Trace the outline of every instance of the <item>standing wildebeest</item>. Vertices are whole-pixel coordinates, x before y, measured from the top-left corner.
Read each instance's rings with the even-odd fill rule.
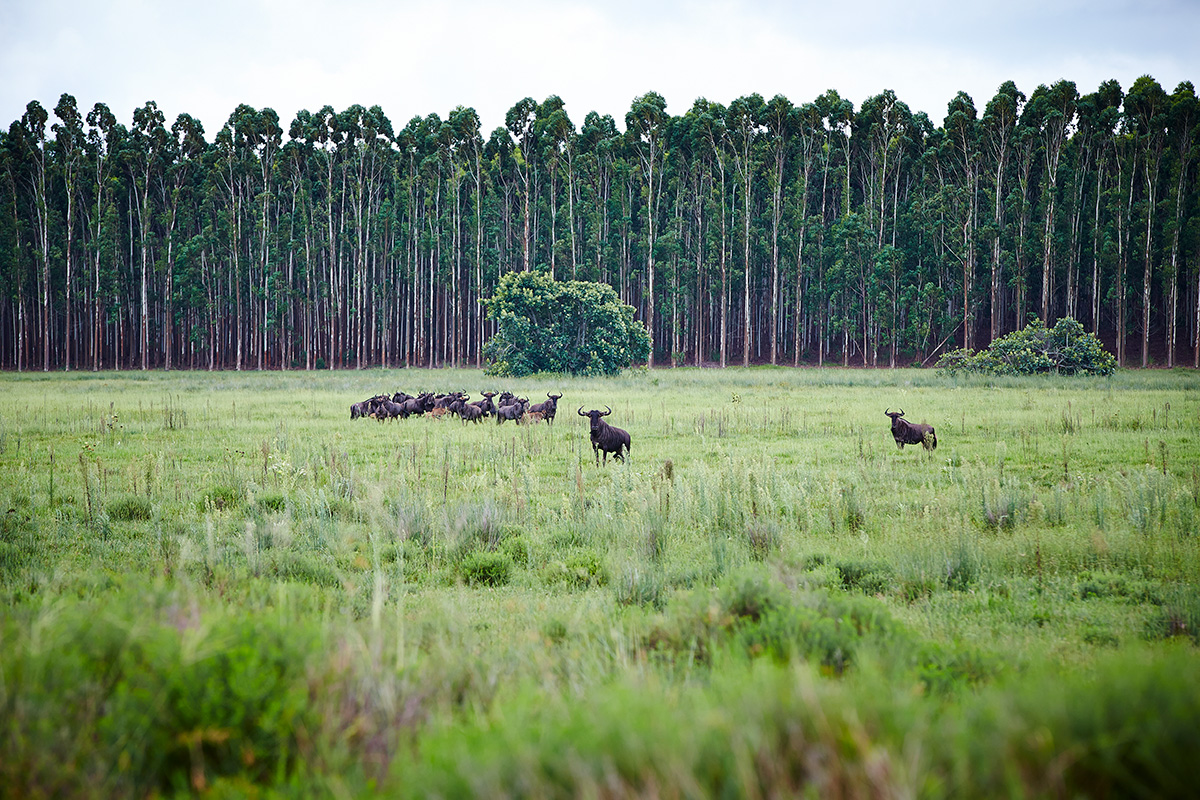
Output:
[[[498,406],[496,414],[497,418],[497,424],[502,424],[505,420],[517,421],[519,422],[528,408],[528,400],[525,398],[514,398],[510,404],[502,405]]]
[[[547,422],[552,424],[556,413],[556,407],[557,401],[564,395],[547,393],[548,400],[544,402],[532,405],[529,409],[530,413],[540,412],[542,416]]]
[[[581,407],[577,410],[578,415],[590,418],[590,438],[596,458],[597,467],[600,463],[600,454],[603,450],[605,465],[609,453],[614,453],[614,458],[625,462],[622,447],[626,456],[630,451],[631,439],[629,433],[624,430],[610,425],[600,418],[611,414],[611,408],[606,406],[607,411],[603,412],[593,409],[585,414]]]
[[[902,418],[904,414],[903,408],[898,412],[890,412],[889,408],[885,413],[891,420],[891,429],[895,442],[901,450],[905,444],[922,444],[926,450],[937,449],[937,440],[934,427],[923,423],[912,423]]]

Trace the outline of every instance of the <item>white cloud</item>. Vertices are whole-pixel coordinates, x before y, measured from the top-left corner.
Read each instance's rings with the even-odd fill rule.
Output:
[[[38,4],[0,0],[5,24],[0,30],[0,115],[15,121],[32,98],[53,109],[60,93],[71,92],[85,110],[102,100],[127,124],[135,107],[153,98],[170,120],[183,111],[201,118],[210,139],[239,103],[275,108],[285,128],[299,109],[379,104],[399,128],[412,118],[468,105],[479,111],[485,132],[503,124],[504,112],[522,97],[561,96],[577,126],[589,110],[613,115],[620,126],[633,98],[653,89],[666,97],[670,113],[683,114],[698,96],[725,103],[750,92],[808,102],[831,87],[856,104],[887,88],[940,124],[948,102],[961,88],[982,108],[1004,80],[1013,79],[1022,91],[1066,77],[1086,93],[1111,77],[1127,86],[1141,74],[1153,74],[1169,91],[1182,79],[1200,80],[1200,54],[1192,42],[1200,14],[1188,0],[1133,3],[1122,0],[1022,0],[1001,4],[961,4],[944,0],[860,0],[838,4],[773,0],[684,3],[627,0],[404,2],[373,0],[217,0],[202,4],[166,4],[142,0],[42,0]]]

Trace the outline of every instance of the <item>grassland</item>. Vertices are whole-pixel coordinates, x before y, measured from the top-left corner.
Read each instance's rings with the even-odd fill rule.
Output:
[[[124,373],[0,375],[0,794],[11,796],[646,796],[1190,796],[1200,710],[1200,375],[1191,371],[1122,372],[1111,378],[950,379],[932,372],[761,369],[640,371],[609,380],[546,376],[500,382],[470,370],[303,373]],[[349,404],[380,392],[502,388],[531,396],[564,393],[555,425],[464,425],[455,420],[349,421]],[[633,434],[629,462],[596,467],[578,406],[614,409],[609,420]],[[937,426],[938,450],[894,447],[883,412],[889,406]]]

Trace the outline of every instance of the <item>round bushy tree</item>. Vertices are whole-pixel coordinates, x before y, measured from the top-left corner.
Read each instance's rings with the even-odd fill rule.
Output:
[[[649,335],[644,326],[634,320],[634,308],[621,302],[615,291],[606,284],[578,281],[556,281],[544,272],[511,272],[502,276],[494,293],[486,302],[490,318],[496,321],[498,330],[485,346],[489,375],[521,376],[539,372],[559,372],[580,375],[610,375],[648,357],[650,344]]]
[[[948,352],[937,362],[937,368],[953,374],[961,371],[994,374],[1016,375],[1046,373],[1111,375],[1117,367],[1116,358],[1106,351],[1094,335],[1086,332],[1081,324],[1073,318],[1060,318],[1050,330],[1039,320],[1033,320],[1022,330],[1013,332],[996,340],[986,349],[977,353],[964,349]]]

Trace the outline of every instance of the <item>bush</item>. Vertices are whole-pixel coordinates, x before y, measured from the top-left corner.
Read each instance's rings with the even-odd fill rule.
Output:
[[[564,584],[573,588],[582,589],[606,585],[609,577],[600,558],[594,551],[588,550],[571,554],[561,561],[551,562],[542,573],[546,584]]]
[[[151,505],[148,499],[139,496],[127,495],[112,501],[106,505],[106,511],[110,519],[118,521],[146,521],[152,518]]]
[[[477,585],[498,586],[507,584],[511,579],[514,568],[513,559],[506,553],[500,552],[476,551],[465,556],[459,565],[460,572],[466,582],[471,585]]]
[[[241,504],[242,499],[241,492],[229,485],[220,485],[209,488],[204,494],[199,503],[199,508],[202,513],[208,510],[227,510],[235,508]]]
[[[541,272],[511,272],[502,276],[492,297],[486,301],[490,317],[497,323],[498,331],[485,346],[489,375],[522,376],[540,372],[553,372],[583,375],[612,375],[649,355],[650,339],[646,329],[634,319],[634,308],[621,302],[615,291],[606,284],[581,281],[560,282]]]
[[[1070,318],[1060,318],[1052,329],[1047,329],[1040,320],[1033,320],[1023,330],[1013,332],[994,341],[986,350],[975,352],[965,349],[954,350],[943,355],[937,363],[936,368],[952,375],[961,372],[969,372],[1000,375],[1024,375],[1048,373],[1071,374],[1111,375],[1117,367],[1116,358],[1106,351],[1094,335],[1086,332],[1077,320]]]
[[[878,594],[886,592],[890,586],[892,574],[892,568],[887,564],[882,562],[860,561],[846,561],[837,563],[836,567],[840,575],[843,587],[848,590],[856,589],[869,594]]]
[[[286,508],[286,497],[278,493],[272,493],[259,496],[257,501],[259,506],[265,511],[271,513],[276,513],[282,511]]]

